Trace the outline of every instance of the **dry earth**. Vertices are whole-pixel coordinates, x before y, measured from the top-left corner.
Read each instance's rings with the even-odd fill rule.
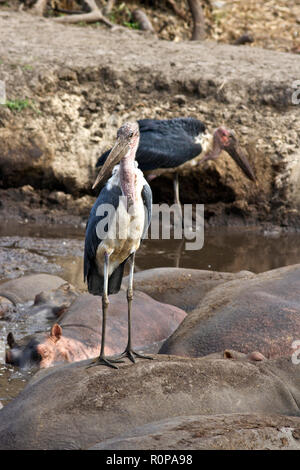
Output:
[[[7,100],[28,100],[23,111],[12,110],[5,106],[0,107],[0,179],[2,211],[7,216],[18,216],[25,218],[49,217],[49,206],[52,220],[62,207],[69,213],[85,217],[92,203],[90,186],[95,174],[94,166],[99,153],[109,147],[113,141],[117,127],[125,120],[147,117],[164,118],[189,115],[202,119],[210,130],[222,124],[235,129],[247,151],[257,176],[257,186],[247,181],[226,154],[216,163],[207,163],[197,172],[185,174],[181,178],[181,202],[201,202],[206,204],[206,216],[210,223],[253,223],[270,221],[285,226],[299,226],[298,208],[300,203],[299,182],[300,175],[299,156],[299,106],[292,104],[293,83],[300,77],[300,63],[297,55],[265,50],[253,47],[218,44],[211,42],[169,42],[160,40],[129,29],[110,31],[104,26],[92,28],[54,24],[51,19],[35,18],[28,14],[2,11],[0,15],[1,44],[0,49],[0,79],[6,82]],[[172,181],[167,177],[155,179],[152,185],[155,201],[172,201]]]

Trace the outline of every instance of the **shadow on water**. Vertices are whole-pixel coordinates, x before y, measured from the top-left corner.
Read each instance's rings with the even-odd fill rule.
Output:
[[[267,232],[260,229],[241,228],[237,229],[218,228],[205,230],[203,249],[197,250],[185,250],[185,240],[145,240],[138,251],[136,261],[136,271],[161,267],[178,267],[231,272],[247,270],[257,273],[287,265],[300,263],[300,234],[294,233],[283,233],[276,229]],[[7,264],[0,272],[0,283],[10,278],[33,272],[48,272],[59,275],[79,289],[86,291],[86,287],[83,282],[83,265],[84,229],[64,226],[42,226],[9,222],[0,227],[0,256],[2,263]],[[25,316],[17,321],[0,319],[0,400],[5,404],[18,394],[30,377],[30,373],[22,373],[4,364],[4,357],[7,332],[12,329],[17,338],[36,332],[35,326]],[[44,329],[48,329],[49,325],[44,324]],[[39,325],[39,332],[43,328]]]

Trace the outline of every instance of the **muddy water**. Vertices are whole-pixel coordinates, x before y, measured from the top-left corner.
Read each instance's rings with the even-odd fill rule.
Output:
[[[205,231],[204,246],[200,251],[187,251],[183,240],[146,240],[142,245],[137,255],[136,264],[136,271],[157,267],[169,266],[232,272],[237,272],[241,270],[249,270],[256,273],[291,264],[300,263],[300,234],[290,233],[283,233],[275,229],[270,231],[242,228],[238,229],[210,229]],[[60,275],[79,289],[86,289],[83,283],[83,260],[84,229],[80,227],[48,227],[26,224],[10,223],[0,226],[0,283],[10,278],[14,278],[30,272],[46,272]],[[0,319],[0,400],[4,405],[17,395],[31,376],[33,372],[21,372],[5,365],[4,357],[6,337],[9,331],[13,331],[17,339],[32,333],[49,328],[49,324],[42,325],[31,322],[26,313],[30,308],[30,302],[9,319]]]

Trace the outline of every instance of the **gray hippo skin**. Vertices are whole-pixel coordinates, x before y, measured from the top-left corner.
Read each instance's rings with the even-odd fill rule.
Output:
[[[279,450],[300,450],[300,418],[294,418],[282,416],[257,414],[220,414],[211,416],[205,415],[201,416],[182,416],[147,424],[131,430],[122,436],[106,440],[94,446],[90,450],[174,450]]]
[[[13,321],[17,321],[16,316],[9,315],[10,311],[7,307],[11,302],[16,308],[14,313],[34,317],[40,320],[46,320],[50,318],[58,317],[68,308],[78,295],[75,288],[70,284],[59,277],[46,274],[25,276],[21,278],[6,282],[0,285],[0,315],[4,316],[9,320],[11,316]],[[34,302],[32,306],[31,300]]]
[[[24,276],[17,279],[14,279],[1,284],[0,289],[0,296],[7,298],[15,304],[20,303],[24,303],[30,300],[34,300],[36,296],[42,292],[47,293],[53,289],[57,289],[61,286],[67,282],[60,277],[48,274],[40,273],[42,274],[36,274]]]
[[[268,358],[274,358],[284,356],[290,357],[293,353],[293,345],[295,341],[300,340],[300,264],[269,271],[250,278],[230,281],[216,287],[207,294],[199,304],[186,318],[174,333],[161,347],[160,353],[194,357],[204,356],[225,349],[233,349],[246,353],[253,351],[258,351]]]
[[[136,289],[146,293],[158,301],[174,305],[188,312],[195,308],[203,298],[205,294],[218,285],[236,279],[242,279],[254,277],[255,275],[248,271],[242,271],[238,273],[233,273],[219,272],[204,270],[180,268],[154,268],[135,273],[135,280],[134,284]],[[129,277],[125,277],[122,286],[127,287]]]
[[[141,360],[134,364],[127,362],[121,365],[117,371],[103,366],[87,368],[89,361],[84,361],[39,371],[21,393],[0,411],[0,449],[87,449],[105,440],[129,433],[135,428],[154,422],[182,416],[254,413],[269,415],[285,415],[300,417],[300,366],[295,366],[289,358],[273,360],[250,361],[246,358],[238,360],[224,358],[220,354],[201,358],[184,358],[156,355],[151,362]]]

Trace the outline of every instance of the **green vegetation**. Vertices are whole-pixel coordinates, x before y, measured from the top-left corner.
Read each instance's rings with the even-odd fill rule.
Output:
[[[123,24],[123,25],[132,29],[139,29],[139,24],[135,22],[128,22],[124,21]]]
[[[32,71],[34,67],[32,65],[26,64],[23,66],[23,69],[28,71]]]
[[[3,104],[0,105],[1,106],[5,106],[11,110],[12,111],[17,112],[21,112],[26,109],[31,109],[37,114],[42,116],[42,112],[38,109],[37,108],[35,103],[27,98],[23,99],[8,100]]]
[[[11,110],[13,111],[20,112],[25,109],[28,108],[33,108],[33,105],[31,101],[27,99],[15,99],[17,100],[12,100],[6,101],[6,103],[2,105],[7,107]]]
[[[117,6],[111,11],[109,15],[109,19],[112,23],[116,23],[123,24],[123,26],[133,29],[139,29],[139,24],[133,21],[132,20],[132,15],[130,10],[127,5],[123,2],[118,6]],[[124,18],[124,14],[125,16],[125,21]]]

